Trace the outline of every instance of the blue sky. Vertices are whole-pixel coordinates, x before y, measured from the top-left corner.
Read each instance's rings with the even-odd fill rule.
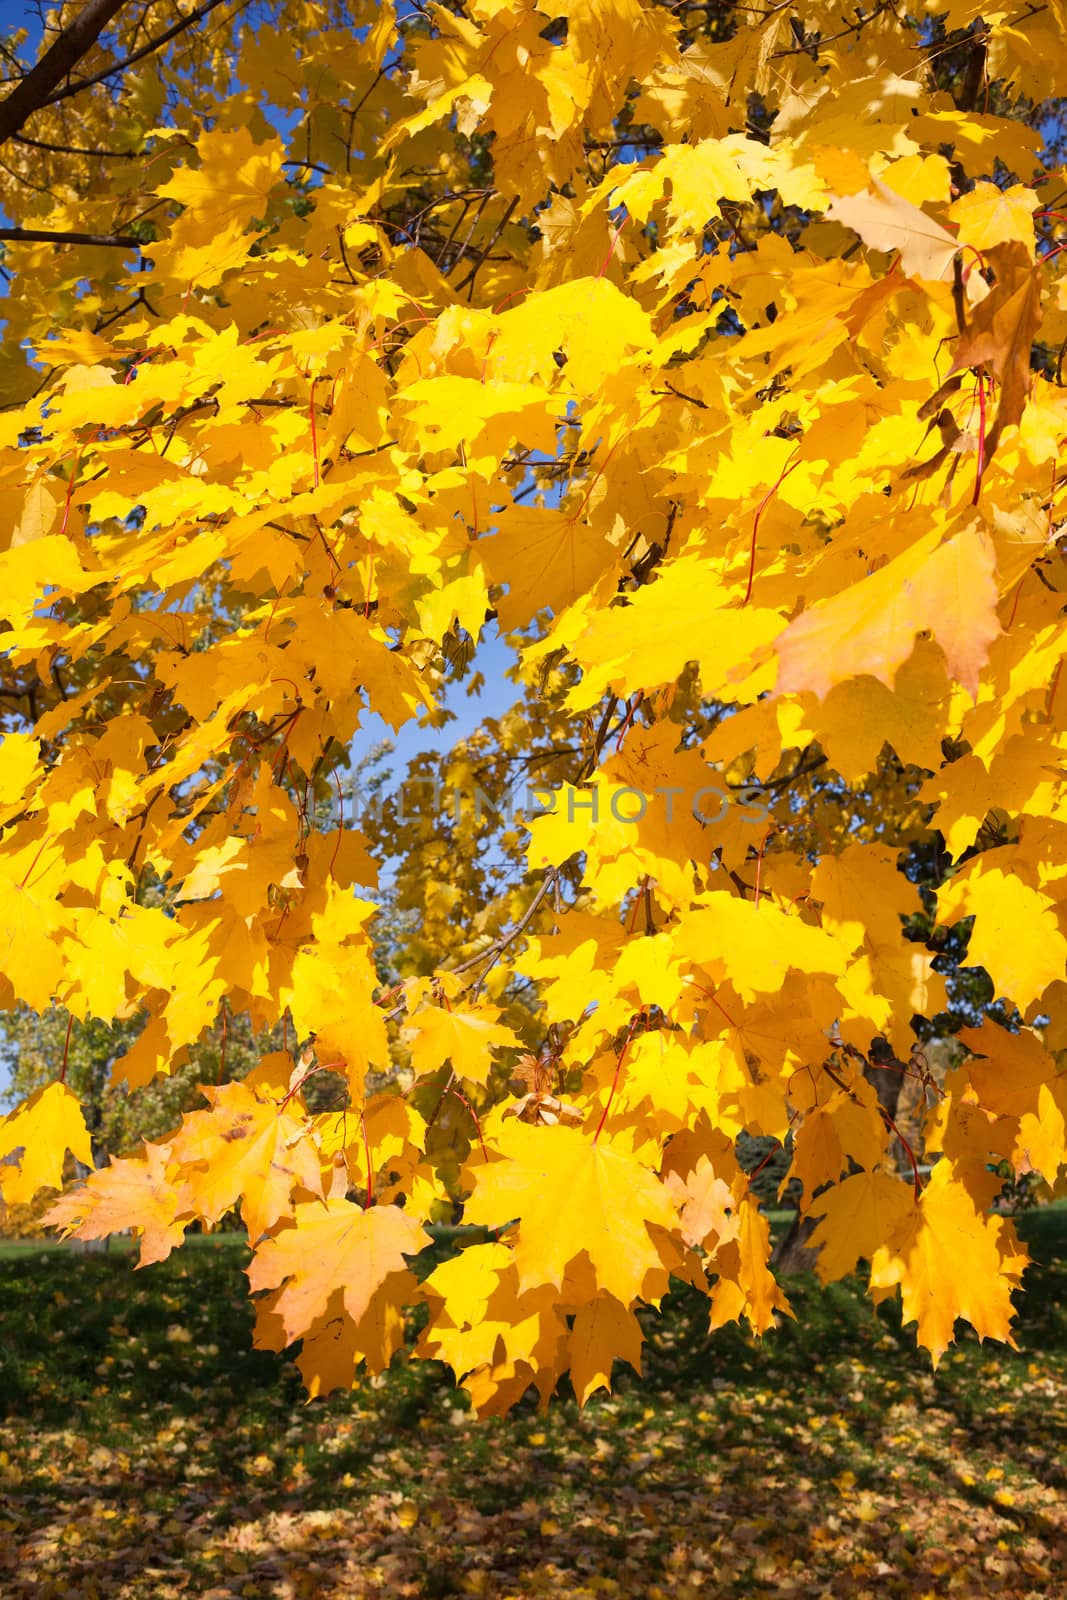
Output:
[[[455,719],[439,729],[421,726],[414,719],[396,733],[375,713],[365,718],[352,748],[357,759],[381,740],[387,739],[395,746],[388,767],[397,776],[402,776],[412,758],[426,751],[447,751],[460,739],[469,734],[488,716],[498,716],[509,708],[519,696],[519,687],[504,676],[515,660],[515,655],[496,632],[494,623],[489,623],[484,631],[465,681],[452,686],[444,701]],[[474,673],[482,673],[484,684],[479,694],[467,696],[466,684]]]

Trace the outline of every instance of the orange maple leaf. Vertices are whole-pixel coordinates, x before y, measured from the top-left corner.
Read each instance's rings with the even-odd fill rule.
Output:
[[[90,1175],[88,1180],[65,1193],[42,1218],[44,1225],[59,1228],[82,1239],[100,1239],[128,1229],[141,1236],[138,1266],[142,1267],[166,1259],[182,1241],[193,1213],[186,1185],[175,1177],[169,1161],[169,1147],[145,1142],[143,1156],[111,1160],[110,1166]]]
[[[917,1205],[906,1212],[888,1242],[874,1252],[871,1262],[872,1289],[901,1288],[904,1323],[917,1322],[917,1341],[929,1351],[935,1367],[953,1339],[956,1318],[969,1320],[980,1338],[993,1337],[1015,1347],[1010,1325],[1015,1311],[1010,1298],[1028,1259],[1018,1243],[1013,1226],[1004,1218],[981,1215],[966,1188],[955,1179],[951,1163],[946,1160],[939,1161]]]
[[[171,1156],[186,1181],[190,1203],[209,1224],[217,1221],[238,1202],[252,1243],[290,1211],[293,1189],[321,1190],[319,1154],[310,1142],[308,1121],[271,1096],[269,1090],[252,1091],[242,1082],[203,1090],[213,1109],[188,1115],[171,1142]]]

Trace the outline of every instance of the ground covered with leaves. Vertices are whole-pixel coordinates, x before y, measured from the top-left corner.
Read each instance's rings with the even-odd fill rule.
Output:
[[[1042,1597],[1062,1593],[1067,1560],[1067,1211],[1056,1208],[1022,1224],[1039,1264],[1027,1278],[1016,1353],[964,1337],[935,1372],[890,1307],[872,1308],[856,1284],[796,1286],[798,1317],[756,1344],[734,1328],[707,1337],[699,1300],[681,1296],[649,1329],[644,1382],[625,1376],[581,1411],[565,1400],[543,1416],[527,1401],[505,1421],[475,1422],[443,1369],[426,1362],[307,1406],[292,1363],[248,1349],[250,1321],[240,1242],[199,1241],[167,1263],[134,1275],[125,1255],[88,1257],[28,1247],[0,1253],[0,1593],[12,1600],[101,1600],[412,1596],[518,1596],[839,1597]]]

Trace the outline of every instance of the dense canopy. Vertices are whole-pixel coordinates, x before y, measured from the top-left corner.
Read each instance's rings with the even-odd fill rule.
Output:
[[[221,1071],[181,1121],[60,1197],[49,1217],[86,1238],[135,1227],[146,1263],[237,1208],[249,1234],[259,1342],[298,1355],[312,1394],[385,1366],[405,1339],[405,1307],[428,1308],[416,1353],[448,1361],[483,1413],[569,1378],[583,1400],[641,1354],[637,1310],[680,1278],[707,1288],[712,1327],[742,1316],[760,1333],[790,1308],[772,1268],[759,1168],[779,1147],[825,1281],[868,1263],[873,1295],[894,1295],[936,1361],[960,1319],[1006,1341],[1026,1254],[993,1203],[1007,1174],[1054,1187],[1065,1157],[1067,998],[1063,499],[1067,325],[1064,6],[714,5],[627,0],[208,3],[185,15],[171,0],[91,0],[55,11],[40,41],[8,37],[0,153],[5,325],[0,353],[0,1005],[61,1020],[47,1079],[0,1124],[0,1190],[12,1205],[63,1183],[67,1154],[92,1165],[93,1145],[66,1069],[73,1030],[112,1028],[116,1092],[136,1096],[231,1023],[264,1042],[247,1076]],[[513,706],[416,771],[431,799],[360,808],[352,777],[377,740],[375,714],[397,731],[481,684],[479,641],[500,633],[516,652]],[[428,1276],[417,1263],[434,1222],[476,1228]]]

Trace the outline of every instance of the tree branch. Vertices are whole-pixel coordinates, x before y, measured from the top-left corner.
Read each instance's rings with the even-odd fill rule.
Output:
[[[453,973],[461,973],[487,960],[484,970],[479,976],[471,992],[476,995],[489,973],[504,952],[524,931],[540,906],[559,878],[560,867],[549,867],[540,885],[526,910],[513,926],[499,936],[487,949],[447,970]]]
[[[0,144],[17,133],[31,114],[52,100],[57,85],[86,54],[111,20],[121,8],[126,0],[88,0],[77,17],[61,33],[46,53],[0,105]]]
[[[467,287],[469,301],[473,296],[476,276],[488,258],[491,251],[502,234],[518,203],[517,197],[513,197],[484,248],[478,252],[477,258],[466,277],[458,284],[456,290],[457,294]]]
[[[198,8],[116,64],[88,78],[77,81],[49,95],[41,104],[55,104],[124,71],[141,59],[153,53],[198,22],[219,6],[224,0],[205,0]],[[114,4],[111,9],[118,10]]]
[[[42,58],[0,104],[0,144],[18,134],[29,117],[43,107],[57,104],[97,84],[122,73],[139,61],[154,53],[207,16],[224,0],[205,0],[197,8],[120,61],[88,77],[57,87],[92,47],[112,19],[122,8],[127,0],[86,0],[86,4],[72,23],[64,29]]]
[[[74,146],[35,139],[20,133],[11,136],[16,143],[51,153],[67,154],[112,159],[132,159],[140,152],[134,151],[117,151]]]
[[[125,247],[142,248],[140,243],[133,235],[99,235],[75,231],[54,231],[14,227],[10,228],[0,228],[0,241],[23,242],[42,242],[60,244],[77,244],[107,247]]]

